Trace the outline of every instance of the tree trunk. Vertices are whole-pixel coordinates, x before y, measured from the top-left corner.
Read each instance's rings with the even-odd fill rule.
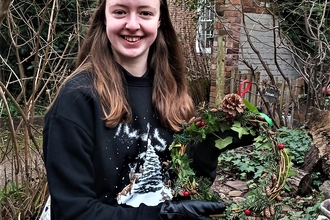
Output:
[[[323,111],[316,108],[312,108],[311,111],[310,117],[306,124],[308,133],[310,134],[312,138],[313,144],[312,148],[306,154],[304,163],[301,168],[309,173],[319,171],[323,171],[330,179],[330,122],[330,111]]]
[[[311,192],[312,178],[311,174],[303,170],[295,168],[290,168],[298,174],[287,178],[286,183],[289,185],[290,189],[290,193],[293,195],[297,195],[297,194],[301,195],[305,195]]]
[[[9,8],[13,0],[0,0],[0,27],[1,25],[3,20],[6,15]]]

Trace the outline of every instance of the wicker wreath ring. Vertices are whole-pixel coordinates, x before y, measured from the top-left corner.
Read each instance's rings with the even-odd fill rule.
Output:
[[[240,138],[244,134],[251,134],[256,136],[255,143],[269,153],[271,164],[267,169],[260,179],[257,187],[248,192],[246,200],[239,204],[229,204],[225,213],[218,214],[212,218],[225,219],[235,218],[244,219],[251,218],[260,219],[277,219],[277,216],[281,209],[279,202],[281,200],[280,193],[284,186],[289,173],[291,160],[283,146],[276,138],[276,130],[273,128],[271,119],[266,115],[260,112],[254,106],[237,94],[228,94],[223,99],[220,107],[211,109],[202,109],[199,115],[182,124],[182,133],[174,135],[174,140],[170,147],[172,160],[169,166],[178,176],[177,180],[173,185],[173,195],[176,197],[182,197],[189,196],[191,199],[213,201],[221,201],[218,195],[214,194],[210,189],[210,182],[205,179],[197,177],[194,172],[190,167],[191,161],[185,153],[187,145],[191,142],[200,142],[209,135],[221,130],[231,129],[237,131]],[[223,139],[219,138],[216,142],[216,146],[220,149],[224,148],[232,142],[231,137]]]

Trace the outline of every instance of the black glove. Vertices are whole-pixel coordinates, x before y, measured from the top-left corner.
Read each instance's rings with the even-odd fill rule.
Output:
[[[211,220],[210,215],[220,214],[223,213],[226,207],[223,203],[217,202],[202,201],[192,200],[181,200],[177,201],[168,201],[164,202],[162,206],[160,211],[160,215],[163,220]]]

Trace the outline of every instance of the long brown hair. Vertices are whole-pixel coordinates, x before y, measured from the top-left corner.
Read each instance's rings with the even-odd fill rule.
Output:
[[[168,129],[174,131],[179,131],[183,120],[188,121],[194,114],[194,105],[192,100],[188,93],[188,88],[186,80],[183,54],[175,31],[171,21],[166,0],[160,0],[161,4],[160,9],[160,25],[156,40],[151,46],[149,52],[149,71],[153,76],[153,88],[152,99],[155,109],[159,116],[161,124]],[[106,36],[105,16],[106,0],[101,0],[95,13],[91,21],[90,26],[83,44],[80,51],[79,51],[76,64],[77,68],[75,72],[78,73],[84,70],[88,70],[94,74],[94,81],[95,87],[99,95],[105,116],[106,124],[109,128],[117,125],[121,122],[130,122],[132,119],[131,109],[127,100],[123,83],[119,67],[113,56],[110,42]]]

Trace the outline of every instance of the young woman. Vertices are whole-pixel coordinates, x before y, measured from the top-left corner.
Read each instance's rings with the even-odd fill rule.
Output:
[[[209,215],[223,212],[225,207],[222,203],[198,201],[173,201],[170,187],[173,177],[162,167],[163,162],[170,162],[171,158],[168,147],[172,142],[174,133],[179,131],[183,120],[188,121],[194,114],[194,105],[188,94],[182,54],[178,40],[170,19],[166,0],[100,0],[88,32],[77,59],[77,70],[65,83],[45,117],[44,138],[44,152],[51,199],[51,219],[113,220],[118,219],[128,220],[139,219],[147,220],[160,219],[210,219]],[[198,174],[214,180],[219,152],[214,146],[214,141],[209,140],[195,146],[192,145],[188,151],[193,161],[193,166]]]

